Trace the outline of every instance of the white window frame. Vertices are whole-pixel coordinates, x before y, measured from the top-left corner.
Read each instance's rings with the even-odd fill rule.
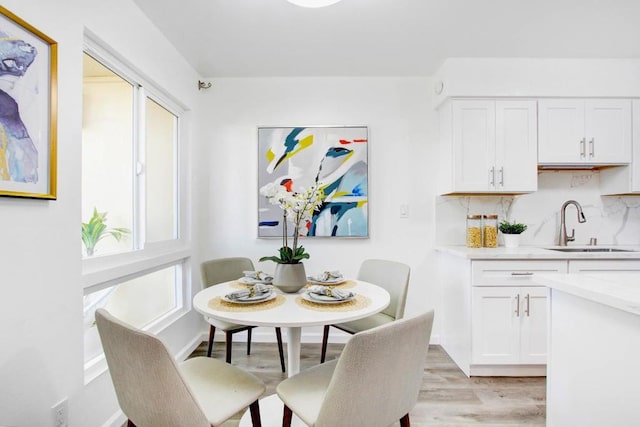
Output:
[[[176,283],[176,301],[181,303],[177,308],[160,317],[144,329],[154,333],[159,333],[191,310],[191,264],[190,227],[186,220],[189,206],[186,173],[188,169],[187,160],[187,131],[184,125],[184,115],[187,110],[185,106],[169,94],[163,91],[132,64],[112,50],[89,31],[85,31],[83,51],[107,67],[134,86],[134,149],[134,203],[133,234],[133,247],[130,251],[96,257],[84,258],[82,262],[82,286],[84,295],[175,265],[182,265],[182,283]],[[176,208],[174,229],[176,239],[149,243],[144,243],[145,231],[144,190],[145,180],[138,177],[135,169],[140,168],[145,156],[145,128],[144,106],[146,97],[154,101],[177,117],[175,153],[176,181],[175,186]],[[103,355],[85,363],[85,385],[107,370],[106,362]]]

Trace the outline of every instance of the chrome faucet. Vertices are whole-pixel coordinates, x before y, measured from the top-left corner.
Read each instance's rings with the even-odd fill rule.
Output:
[[[572,204],[577,208],[578,223],[585,223],[586,219],[583,213],[582,208],[578,202],[574,200],[568,200],[562,205],[560,213],[561,215],[560,233],[559,240],[559,246],[567,246],[567,242],[575,240],[575,231],[576,230],[572,229],[572,234],[569,236],[566,229],[565,215],[566,209],[568,205]]]

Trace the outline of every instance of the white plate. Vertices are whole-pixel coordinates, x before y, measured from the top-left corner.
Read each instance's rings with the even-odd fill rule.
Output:
[[[316,285],[321,285],[328,286],[341,284],[347,281],[343,278],[338,278],[330,279],[325,281],[319,280],[316,278],[310,276],[307,278],[309,283]]]
[[[308,301],[320,304],[337,304],[344,303],[350,301],[355,297],[355,293],[352,297],[342,300],[338,300],[332,297],[321,295],[309,293],[307,292],[302,295],[302,298]]]
[[[253,285],[257,283],[270,284],[272,284],[272,280],[264,280],[256,279],[248,277],[245,276],[238,279],[239,282],[248,285]]]
[[[241,299],[229,299],[226,295],[221,297],[222,300],[227,302],[241,304],[251,304],[263,302],[275,299],[277,295],[274,291],[269,293],[257,296]]]

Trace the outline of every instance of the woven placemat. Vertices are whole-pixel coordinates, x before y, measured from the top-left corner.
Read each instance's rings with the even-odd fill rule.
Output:
[[[285,297],[281,295],[277,295],[274,299],[267,301],[250,304],[243,304],[231,303],[223,300],[219,297],[215,297],[208,302],[208,306],[213,309],[218,311],[235,312],[242,312],[259,311],[271,309],[282,305],[286,301]]]
[[[355,311],[367,307],[371,302],[370,298],[362,295],[357,295],[351,300],[343,303],[335,304],[324,304],[308,301],[299,296],[295,300],[297,304],[303,307],[318,311]]]
[[[343,289],[351,288],[356,286],[356,282],[353,280],[347,280],[344,282],[339,284],[333,285],[318,285],[321,286],[328,286]],[[313,286],[316,284],[309,283],[304,287],[308,287]]]

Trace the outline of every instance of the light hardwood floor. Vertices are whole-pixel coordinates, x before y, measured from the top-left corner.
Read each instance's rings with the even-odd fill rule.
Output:
[[[410,414],[412,427],[445,426],[545,426],[546,405],[545,378],[472,377],[468,379],[455,365],[441,347],[431,345],[425,364],[423,384],[417,404]],[[276,344],[260,343],[252,343],[251,355],[246,357],[246,347],[244,343],[234,343],[232,359],[233,364],[253,373],[267,383],[266,395],[273,394],[278,383],[286,377],[280,370],[277,348]],[[301,355],[301,370],[319,363],[320,344],[302,344]],[[343,346],[338,344],[329,344],[327,355],[328,360],[338,357]],[[224,360],[224,343],[216,343],[213,356]],[[206,356],[206,343],[203,343],[191,356]],[[225,427],[237,426],[241,414],[237,414],[233,419],[225,423]]]

